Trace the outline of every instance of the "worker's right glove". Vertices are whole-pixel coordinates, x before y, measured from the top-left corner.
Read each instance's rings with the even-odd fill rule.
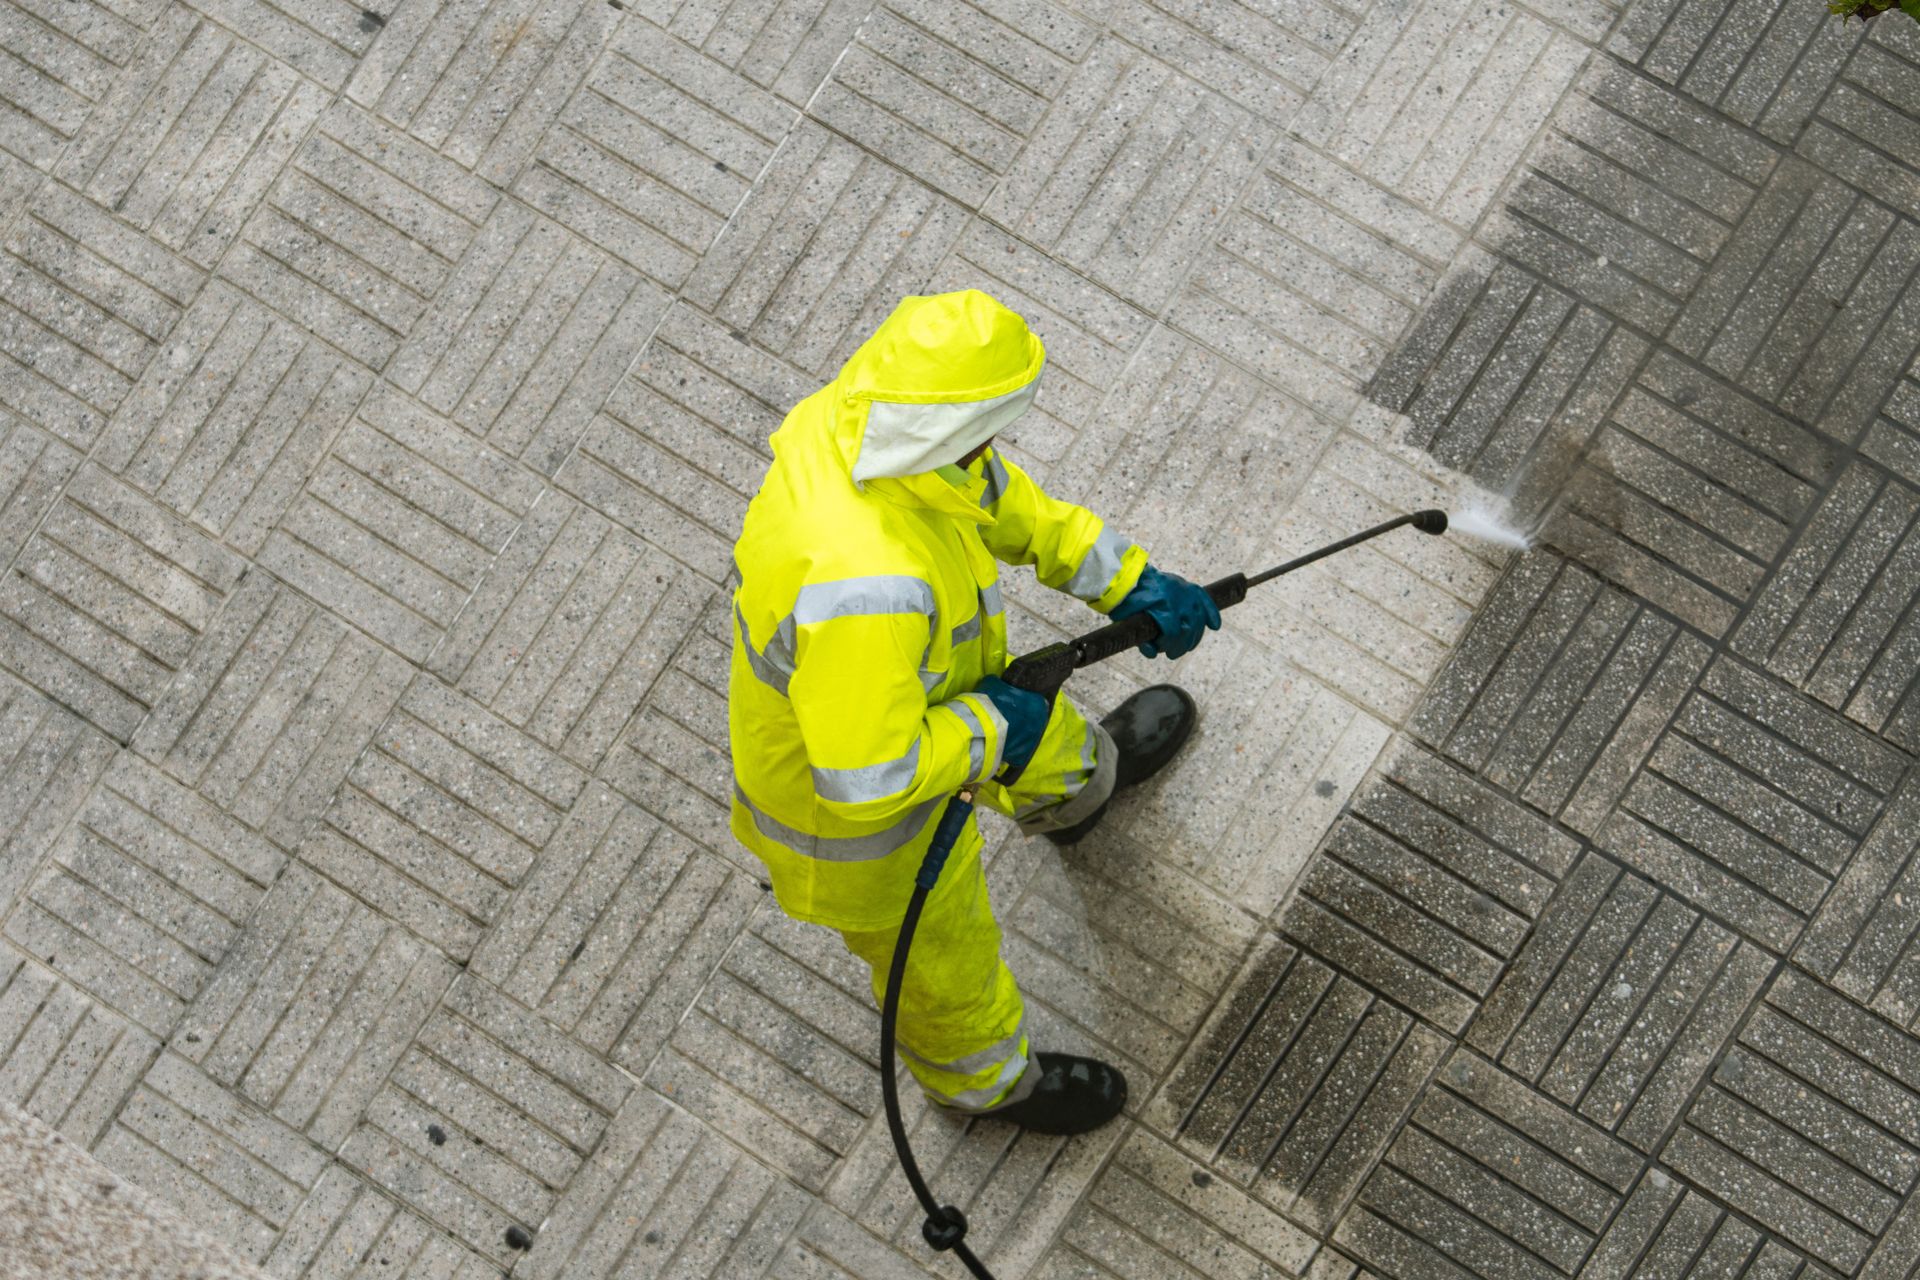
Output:
[[[1206,629],[1219,630],[1221,625],[1220,611],[1205,588],[1176,575],[1163,573],[1149,565],[1144,568],[1136,585],[1108,614],[1111,619],[1118,621],[1142,612],[1148,613],[1161,630],[1158,637],[1139,646],[1140,653],[1150,658],[1163,653],[1171,659],[1177,659],[1197,646]]]
[[[999,710],[1007,725],[1002,752],[1003,770],[1024,768],[1038,748],[1050,713],[1048,701],[1039,694],[1013,686],[996,676],[982,678],[972,691],[988,699]]]

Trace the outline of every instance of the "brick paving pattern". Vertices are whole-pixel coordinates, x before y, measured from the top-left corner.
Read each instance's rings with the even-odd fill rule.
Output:
[[[1185,757],[1068,852],[988,822],[988,877],[1038,1043],[1114,1059],[1134,1082],[1127,1118],[1072,1142],[905,1108],[920,1159],[999,1274],[1052,1280],[1920,1276],[1920,28],[1900,14],[1843,27],[1815,0],[766,0],[77,0],[0,0],[0,1093],[279,1276],[952,1278],[927,1250],[879,1116],[875,1015],[865,973],[828,933],[786,920],[726,828],[730,547],[784,411],[831,374],[901,295],[979,286],[1025,313],[1050,349],[1042,398],[1005,443],[1056,494],[1086,503],[1189,577],[1265,566],[1402,511],[1498,496],[1540,539],[1525,556],[1462,537],[1380,539],[1259,591],[1177,671],[1204,715]],[[1086,628],[1083,608],[1015,579],[1016,648]],[[1075,678],[1095,709],[1164,674],[1131,656]]]

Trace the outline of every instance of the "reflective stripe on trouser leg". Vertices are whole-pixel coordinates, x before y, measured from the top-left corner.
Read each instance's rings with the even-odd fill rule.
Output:
[[[1071,827],[1090,815],[1111,796],[1116,778],[1117,746],[1099,723],[1088,719],[1064,693],[1056,698],[1053,712],[1034,756],[1011,789],[992,784],[979,789],[979,800],[1013,819],[1028,836]]]
[[[992,913],[981,863],[976,852],[950,860],[927,902],[913,941],[901,996],[896,1043],[903,1059],[924,1090],[939,1103],[967,1111],[980,1111],[1019,1100],[1031,1091],[1037,1077],[1025,1071],[1028,1061],[1023,1005],[1015,978],[1000,957],[1001,934]],[[876,1005],[882,1001],[898,930],[840,931],[848,948],[870,965]]]

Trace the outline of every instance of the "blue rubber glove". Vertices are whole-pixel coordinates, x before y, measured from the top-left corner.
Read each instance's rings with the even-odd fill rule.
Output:
[[[982,678],[972,691],[988,699],[1000,712],[1007,724],[1002,753],[1003,768],[1021,769],[1030,761],[1041,740],[1050,712],[1048,701],[1039,694],[1013,686],[996,676]]]
[[[1147,565],[1134,589],[1108,613],[1111,619],[1121,620],[1142,612],[1148,613],[1161,630],[1158,639],[1139,645],[1139,652],[1150,658],[1162,653],[1175,660],[1190,651],[1202,640],[1204,629],[1219,630],[1222,621],[1219,609],[1203,587],[1178,576],[1161,572]]]

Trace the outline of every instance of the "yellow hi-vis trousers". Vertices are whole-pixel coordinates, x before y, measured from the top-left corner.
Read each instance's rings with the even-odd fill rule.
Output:
[[[978,840],[963,838],[929,896],[912,943],[902,988],[896,1045],[913,1075],[934,1101],[962,1111],[980,1112],[1021,1100],[1032,1087],[1022,999],[1015,978],[1000,955],[1001,934],[990,906]],[[1013,786],[982,785],[975,800],[1013,818],[1029,834],[1065,828],[1088,816],[1112,793],[1115,749],[1109,736],[1061,695],[1033,759]],[[898,929],[840,931],[849,949],[869,965],[876,1004],[882,1003]]]

